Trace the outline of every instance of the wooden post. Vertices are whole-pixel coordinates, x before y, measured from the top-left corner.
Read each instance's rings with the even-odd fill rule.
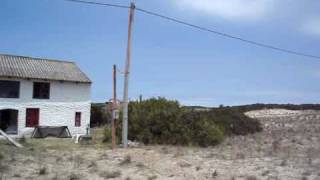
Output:
[[[17,147],[20,148],[24,147],[13,139],[11,138],[4,132],[0,129],[0,134],[3,136],[9,141]]]
[[[116,145],[116,132],[115,123],[117,116],[116,118],[117,108],[118,110],[117,103],[117,97],[116,88],[117,90],[116,85],[116,65],[113,65],[113,91],[112,114],[112,124],[111,122],[112,126],[112,150],[115,151]]]
[[[135,5],[132,1],[130,8],[129,16],[128,33],[128,40],[126,56],[126,62],[124,76],[124,86],[123,105],[123,120],[122,125],[123,123],[122,134],[122,143],[124,148],[127,148],[128,144],[128,102],[129,104],[128,97],[128,93],[129,79],[131,55],[131,38],[133,21],[134,17]]]

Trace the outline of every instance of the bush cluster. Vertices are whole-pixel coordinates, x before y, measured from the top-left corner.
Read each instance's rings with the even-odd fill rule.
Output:
[[[103,135],[104,139],[103,137],[103,142],[111,142],[112,138],[112,130],[110,126],[105,126],[103,130]]]
[[[213,109],[207,112],[206,111],[208,117],[219,125],[223,128],[226,135],[242,135],[253,134],[253,133],[261,131],[262,129],[261,123],[258,120],[247,117],[243,112],[236,109],[225,107],[227,108],[223,108]]]
[[[0,152],[0,166],[2,161],[4,159],[4,155]]]
[[[91,127],[97,127],[105,125],[111,122],[111,112],[108,112],[107,108],[106,110],[106,104],[100,103],[93,103],[91,106],[91,112],[90,123]]]
[[[129,107],[129,139],[135,141],[143,142],[145,144],[161,144],[184,145],[189,145],[208,146],[215,145],[221,142],[226,135],[244,135],[250,133],[254,133],[262,130],[261,126],[259,122],[244,115],[241,112],[227,108],[214,109],[207,111],[202,111],[192,110],[181,107],[177,101],[168,100],[164,98],[152,98],[147,100],[130,102]],[[121,121],[119,121],[117,127],[119,127],[117,136],[121,136]]]

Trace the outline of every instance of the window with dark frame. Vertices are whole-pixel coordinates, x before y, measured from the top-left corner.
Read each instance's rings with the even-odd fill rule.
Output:
[[[50,97],[50,83],[42,82],[34,82],[33,87],[33,98],[36,99],[49,99]]]
[[[12,81],[4,80],[0,80],[0,98],[19,98],[20,90],[20,82],[18,81]]]
[[[76,127],[80,127],[81,125],[81,112],[76,112],[75,117],[75,125]]]

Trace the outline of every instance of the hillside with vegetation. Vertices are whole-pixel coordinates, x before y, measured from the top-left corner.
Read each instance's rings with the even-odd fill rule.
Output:
[[[160,144],[183,145],[208,146],[216,145],[222,142],[228,136],[253,134],[262,130],[260,122],[255,119],[249,117],[244,114],[245,112],[264,109],[308,110],[320,110],[320,105],[316,104],[304,104],[300,105],[288,104],[257,104],[237,106],[220,106],[217,108],[213,108],[197,106],[182,106],[178,101],[170,100],[163,98],[152,98],[140,101],[131,101],[129,105],[129,140],[136,141],[146,144]],[[105,104],[92,104],[92,118],[91,123],[95,126],[106,126],[105,133],[105,142],[111,141],[110,132],[111,113]],[[117,124],[118,142],[121,142],[121,117]]]
[[[226,106],[226,108],[236,109],[237,110],[242,112],[246,112],[251,111],[265,109],[277,109],[296,110],[320,110],[320,104],[266,104],[259,103],[255,104],[248,105],[232,106]]]
[[[296,110],[320,110],[320,104],[269,104],[257,103],[255,104],[242,105],[234,106],[228,106],[220,105],[219,107],[215,107],[195,106],[184,106],[184,108],[191,110],[206,110],[219,109],[223,108],[222,109],[228,108],[226,109],[231,109],[243,112],[265,109],[277,109]]]

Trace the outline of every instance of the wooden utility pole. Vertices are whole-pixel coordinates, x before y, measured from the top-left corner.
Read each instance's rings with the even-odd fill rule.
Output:
[[[128,102],[129,104],[128,95],[129,79],[131,55],[131,42],[132,30],[134,15],[135,7],[135,3],[132,2],[130,7],[129,16],[128,32],[128,36],[126,56],[126,62],[124,76],[124,86],[123,105],[123,120],[122,125],[123,123],[122,134],[122,143],[124,148],[127,148],[128,144]]]
[[[117,95],[116,91],[117,87],[116,80],[117,79],[116,74],[116,65],[113,65],[113,91],[112,108],[112,123],[111,121],[112,127],[112,150],[114,151],[116,147],[116,133],[115,122],[117,118],[117,112],[118,108],[117,103]]]

